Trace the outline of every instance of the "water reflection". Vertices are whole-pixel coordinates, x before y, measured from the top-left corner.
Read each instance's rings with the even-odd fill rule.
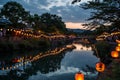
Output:
[[[74,44],[76,47],[77,48],[73,50],[80,51],[84,51],[82,50],[87,51],[91,51],[92,50],[91,46],[85,46],[84,44],[84,46],[81,44]]]
[[[59,48],[57,48],[51,51],[47,51],[43,54],[44,53],[40,53],[35,55],[26,55],[23,57],[18,56],[14,58],[11,58],[7,61],[11,61],[9,63],[11,62],[12,63],[8,65],[7,63],[8,62],[4,61],[7,65],[1,66],[0,74],[2,78],[0,79],[5,80],[69,80],[74,80],[74,74],[79,71],[83,72],[87,76],[86,78],[90,77],[89,74],[91,74],[92,78],[92,80],[94,80],[95,77],[97,73],[95,72],[94,67],[95,63],[99,60],[94,56],[93,55],[93,51],[91,51],[91,47],[89,46],[87,46],[87,47],[80,44],[74,44],[75,47],[76,45],[76,49],[72,50],[70,49],[66,51],[66,46]],[[71,46],[67,46],[68,49]],[[5,67],[4,68],[4,69],[1,68]]]

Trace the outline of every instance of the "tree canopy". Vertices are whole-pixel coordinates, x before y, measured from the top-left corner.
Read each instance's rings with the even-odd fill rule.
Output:
[[[26,10],[22,7],[22,5],[16,2],[10,1],[11,2],[7,2],[2,8],[1,11],[1,15],[6,17],[7,18],[13,23],[13,27],[18,27],[19,26],[20,28],[20,23],[23,27],[24,22],[27,18],[29,16],[29,12],[28,11],[24,11]],[[25,26],[25,25],[24,24],[24,26]]]
[[[120,27],[120,0],[92,0],[90,1],[86,2],[88,3],[81,4],[81,7],[85,9],[91,9],[93,11],[92,14],[88,20],[90,23],[89,23],[85,25],[89,27],[89,29],[93,29],[93,28],[97,30],[102,28],[102,31],[110,31],[116,28],[118,30],[120,29],[119,25]],[[73,3],[77,2],[77,0],[73,0],[76,1]]]
[[[8,19],[13,23],[13,27],[16,28],[21,28],[30,27],[34,29],[35,30],[41,30],[45,32],[52,33],[50,32],[63,33],[67,30],[66,29],[64,22],[63,23],[62,18],[56,15],[48,13],[45,13],[41,15],[35,14],[31,15],[30,12],[25,10],[22,5],[16,2],[12,1],[8,2],[1,8],[0,16],[2,17],[3,16]]]

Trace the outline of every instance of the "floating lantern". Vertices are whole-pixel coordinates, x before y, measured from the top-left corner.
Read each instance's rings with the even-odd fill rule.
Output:
[[[103,72],[105,69],[105,64],[101,62],[96,63],[96,67],[95,65],[97,71],[99,72]]]
[[[116,51],[120,51],[120,46],[117,46],[116,49]]]
[[[75,74],[75,80],[84,80],[84,74],[83,74],[80,72],[79,72]]]
[[[119,53],[117,51],[113,51],[112,50],[111,55],[113,58],[118,58],[119,57]]]

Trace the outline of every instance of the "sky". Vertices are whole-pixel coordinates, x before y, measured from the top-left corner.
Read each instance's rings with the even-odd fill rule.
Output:
[[[53,14],[55,14],[61,17],[62,17],[62,19],[65,23],[66,24],[66,28],[77,29],[84,29],[84,26],[83,28],[82,24],[87,22],[86,19],[89,18],[90,14],[90,10],[85,10],[79,7],[80,5],[81,4],[90,0],[81,0],[81,2],[75,4],[71,4],[72,0],[0,0],[0,7],[2,7],[6,2],[11,1],[15,1],[21,4],[25,9],[25,10],[30,11],[31,14],[35,14],[35,13],[40,15],[47,12]]]

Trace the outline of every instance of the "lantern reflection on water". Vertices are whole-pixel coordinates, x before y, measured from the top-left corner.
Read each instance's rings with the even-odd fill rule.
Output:
[[[105,64],[101,62],[96,63],[96,67],[95,65],[97,71],[99,72],[103,72],[105,69]]]
[[[75,74],[75,80],[84,80],[84,74],[83,74],[79,72]]]

